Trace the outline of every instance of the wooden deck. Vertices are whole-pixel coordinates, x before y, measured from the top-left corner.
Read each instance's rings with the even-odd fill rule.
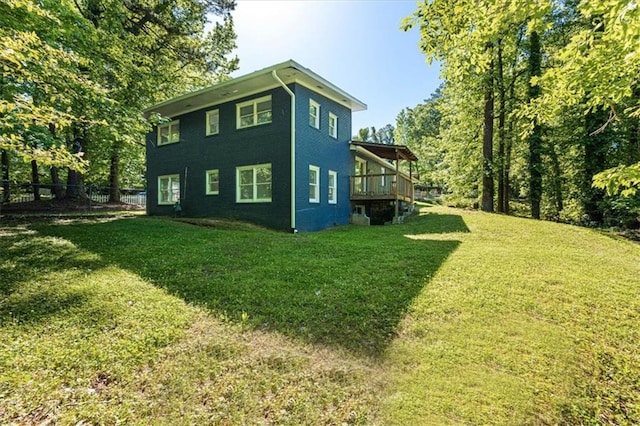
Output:
[[[397,199],[406,202],[413,202],[413,191],[414,187],[412,182],[403,176],[398,176],[397,181],[395,172],[386,174],[380,174],[358,175],[350,176],[350,198],[352,201],[365,200],[388,200],[393,201]]]

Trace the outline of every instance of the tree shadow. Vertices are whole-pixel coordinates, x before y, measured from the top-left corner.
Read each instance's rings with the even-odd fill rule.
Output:
[[[77,246],[99,255],[104,261],[132,271],[188,302],[204,307],[221,318],[242,322],[252,327],[276,331],[307,342],[339,346],[361,356],[380,356],[396,335],[397,328],[412,302],[420,293],[450,254],[460,245],[459,241],[412,240],[407,235],[450,232],[469,232],[462,218],[456,215],[428,214],[414,218],[402,225],[379,227],[363,227],[345,226],[322,232],[296,235],[253,229],[228,231],[191,225],[160,218],[136,218],[103,223],[40,227],[40,232],[72,241]]]
[[[66,289],[47,288],[39,283],[43,275],[65,271],[74,268],[80,270],[95,270],[105,264],[93,254],[80,251],[71,242],[49,236],[41,236],[23,226],[3,228],[0,234],[0,325],[8,323],[23,324],[45,321],[52,316],[68,312],[74,308],[84,304],[88,298],[83,292]]]

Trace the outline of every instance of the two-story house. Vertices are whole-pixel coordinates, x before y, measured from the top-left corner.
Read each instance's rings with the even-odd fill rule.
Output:
[[[173,215],[178,208],[184,216],[236,218],[287,231],[313,231],[348,223],[356,206],[350,198],[355,189],[371,195],[366,180],[354,181],[355,157],[372,159],[392,170],[394,166],[365,147],[351,144],[351,113],[366,109],[365,104],[310,70],[291,60],[158,104],[147,110],[147,114],[157,113],[170,119],[156,127],[147,137],[147,212],[152,215]],[[389,176],[385,204],[391,200],[398,206],[398,199],[391,195],[393,182],[402,175],[396,169],[394,176]],[[371,199],[356,201],[362,215],[371,204]],[[402,174],[403,183],[408,178]]]

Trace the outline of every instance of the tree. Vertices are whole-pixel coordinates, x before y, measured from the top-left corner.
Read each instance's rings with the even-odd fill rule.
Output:
[[[640,52],[637,47],[640,43],[640,9],[636,2],[624,0],[603,0],[598,2],[582,1],[578,7],[578,13],[586,24],[579,31],[575,31],[567,44],[557,52],[554,58],[558,65],[544,74],[539,83],[547,93],[536,107],[536,111],[544,121],[560,109],[567,106],[579,106],[587,114],[601,110],[606,114],[593,118],[598,120],[598,126],[595,130],[603,129],[615,121],[640,117],[640,98],[634,95],[640,73]],[[636,175],[637,167],[626,167],[622,164],[594,176],[594,183],[597,187],[624,190],[626,195],[634,193],[640,175]]]
[[[543,175],[542,154],[542,129],[539,123],[534,120],[533,127],[527,138],[529,147],[529,194],[531,205],[531,214],[533,218],[540,219],[540,205],[542,197],[542,179]],[[530,102],[540,96],[540,87],[536,84],[532,82],[541,75],[541,53],[540,38],[537,31],[533,31],[530,35],[529,40],[528,73],[529,80],[528,89],[528,98]]]
[[[482,148],[482,209],[488,211],[493,211],[495,168],[493,152],[495,109],[495,90],[504,90],[503,81],[499,74],[504,71],[502,57],[504,50],[501,43],[507,39],[512,46],[520,36],[520,29],[526,26],[528,33],[541,25],[541,17],[550,9],[547,2],[520,2],[505,0],[486,0],[477,2],[436,0],[420,4],[417,12],[405,21],[404,29],[419,25],[421,33],[420,47],[426,55],[428,61],[437,60],[442,62],[442,76],[448,84],[458,86],[467,99],[477,97],[478,81],[482,82],[480,92],[484,98],[482,102],[483,107],[482,120],[483,125]],[[500,173],[499,180],[504,183],[504,160],[505,150],[501,150],[498,162]],[[498,106],[506,119],[506,100]],[[506,122],[500,122],[500,129],[506,129]],[[497,77],[495,71],[499,61]],[[513,56],[520,52],[512,51]],[[504,132],[501,137],[507,138]]]
[[[119,161],[128,150],[141,150],[140,141],[148,130],[149,123],[142,119],[143,108],[156,102],[211,83],[225,76],[237,66],[237,59],[227,59],[227,55],[235,46],[232,20],[229,13],[234,3],[228,0],[214,0],[171,2],[122,2],[110,0],[98,0],[53,2],[49,0],[36,4],[26,0],[13,0],[0,5],[0,61],[3,71],[0,111],[0,149],[39,163],[55,167],[68,166],[72,179],[80,171],[87,171],[89,156],[103,155],[111,161],[112,182],[118,183]],[[208,33],[204,33],[208,13],[223,16]],[[82,138],[83,150],[74,153],[72,148]],[[29,144],[28,135],[39,134],[36,144]]]

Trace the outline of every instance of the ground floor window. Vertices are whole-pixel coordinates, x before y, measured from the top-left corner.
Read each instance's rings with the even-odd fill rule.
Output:
[[[328,175],[328,204],[337,204],[337,172],[329,170]]]
[[[219,194],[219,172],[218,168],[213,170],[206,170],[206,195],[215,195]]]
[[[240,203],[261,202],[272,202],[272,181],[271,164],[265,164],[237,167],[236,170],[236,202]]]
[[[320,203],[320,168],[311,164],[309,167],[309,202],[316,203]]]
[[[163,205],[172,205],[180,201],[180,178],[178,174],[174,175],[166,175],[158,177],[158,204]]]

